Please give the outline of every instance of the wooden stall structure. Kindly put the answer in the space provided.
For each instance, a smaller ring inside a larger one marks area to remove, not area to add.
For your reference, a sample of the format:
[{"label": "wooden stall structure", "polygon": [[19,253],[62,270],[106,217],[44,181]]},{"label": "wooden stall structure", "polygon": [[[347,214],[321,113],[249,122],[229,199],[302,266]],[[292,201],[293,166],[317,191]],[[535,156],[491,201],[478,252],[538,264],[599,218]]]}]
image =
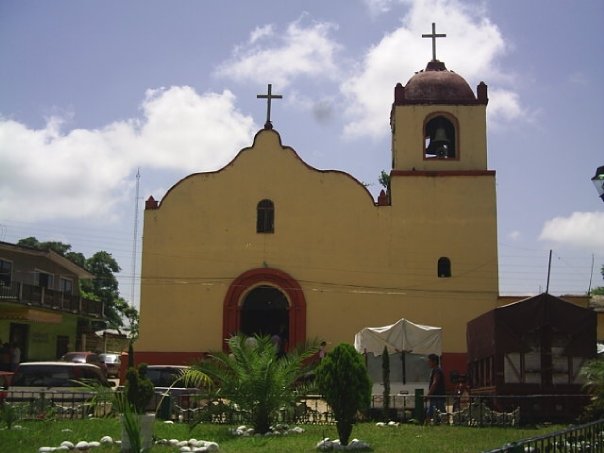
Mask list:
[{"label": "wooden stall structure", "polygon": [[509,410],[521,405],[521,416],[526,420],[568,420],[579,415],[588,401],[584,394],[579,372],[586,361],[596,356],[596,339],[597,319],[594,311],[567,302],[550,294],[544,293],[539,295],[494,309],[468,322],[467,327],[467,339],[469,371],[473,395],[489,395],[498,396],[492,401],[501,409]]}]

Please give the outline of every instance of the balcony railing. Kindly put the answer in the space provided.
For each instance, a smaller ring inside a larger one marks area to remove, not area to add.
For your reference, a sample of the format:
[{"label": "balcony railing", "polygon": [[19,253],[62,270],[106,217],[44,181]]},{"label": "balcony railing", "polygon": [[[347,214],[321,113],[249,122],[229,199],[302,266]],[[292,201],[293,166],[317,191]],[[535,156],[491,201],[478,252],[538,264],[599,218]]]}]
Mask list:
[{"label": "balcony railing", "polygon": [[29,306],[33,306],[77,314],[102,318],[103,316],[103,303],[99,301],[94,301],[82,298],[78,295],[71,294],[38,286],[13,281],[11,286],[0,286],[0,303],[5,302],[17,303]]}]

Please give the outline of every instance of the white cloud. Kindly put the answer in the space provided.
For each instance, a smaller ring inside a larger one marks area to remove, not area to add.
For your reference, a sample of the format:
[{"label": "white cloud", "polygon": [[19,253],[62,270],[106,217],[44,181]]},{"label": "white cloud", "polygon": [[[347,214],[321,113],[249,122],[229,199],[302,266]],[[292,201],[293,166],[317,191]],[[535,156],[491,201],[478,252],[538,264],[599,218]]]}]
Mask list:
[{"label": "white cloud", "polygon": [[376,16],[390,11],[393,0],[363,0],[372,16]]},{"label": "white cloud", "polygon": [[[355,73],[341,84],[341,90],[348,100],[347,107],[348,123],[345,129],[345,136],[381,136],[389,131],[388,123],[389,109],[393,99],[393,89],[397,82],[405,84],[412,74],[424,68],[431,57],[431,42],[427,39],[421,39],[421,35],[431,32],[429,24],[437,23],[437,33],[447,33],[447,38],[437,40],[437,58],[447,64],[447,68],[460,74],[467,80],[475,92],[477,83],[483,80],[489,83],[509,83],[512,77],[497,67],[497,60],[506,50],[506,45],[497,26],[484,16],[484,11],[478,7],[473,9],[455,0],[410,0],[405,2],[406,13],[399,28],[386,34],[379,43],[369,49]],[[493,111],[491,121],[512,119],[524,115],[516,93],[505,89],[491,89],[489,95]]]},{"label": "white cloud", "polygon": [[581,87],[585,87],[589,86],[589,79],[587,75],[583,72],[581,71],[576,71],[570,74],[569,74],[568,78],[569,82],[573,85],[576,85]]},{"label": "white cloud", "polygon": [[[272,27],[265,26],[252,31],[248,43],[235,48],[233,57],[219,66],[216,72],[218,76],[225,76],[238,81],[251,81],[262,84],[273,83],[278,89],[282,89],[289,85],[294,78],[301,76],[314,77],[318,76],[331,78],[335,78],[338,73],[338,67],[334,61],[335,55],[340,46],[330,38],[329,33],[335,28],[334,24],[323,22],[316,22],[308,26],[303,24],[301,19],[290,24],[282,34],[274,33]],[[271,37],[270,42],[262,38]]]},{"label": "white cloud", "polygon": [[261,39],[266,37],[270,37],[274,35],[273,26],[270,24],[260,27],[256,27],[250,34],[249,43],[252,44]]},{"label": "white cloud", "polygon": [[496,88],[489,90],[489,102],[487,110],[490,124],[496,127],[501,124],[519,118],[524,118],[530,121],[532,116],[522,107],[518,94],[512,91],[504,89],[498,89]]},{"label": "white cloud", "polygon": [[521,234],[518,230],[514,230],[508,234],[508,238],[513,241],[517,241],[520,238]]},{"label": "white cloud", "polygon": [[0,210],[5,219],[30,221],[55,219],[93,218],[111,220],[115,207],[128,196],[131,185],[128,179],[137,167],[178,169],[187,172],[214,170],[229,162],[239,149],[251,143],[254,127],[252,119],[238,112],[234,105],[234,96],[231,92],[198,94],[192,88],[184,86],[148,91],[142,105],[143,117],[112,123],[100,129],[76,129],[63,132],[61,118],[51,117],[42,129],[32,129],[16,121],[0,118]]},{"label": "white cloud", "polygon": [[604,251],[604,233],[604,212],[575,212],[569,217],[557,217],[547,221],[543,227],[539,239],[547,241],[552,241],[562,245],[578,247],[589,249],[593,251],[599,250]]},{"label": "white cloud", "polygon": [[185,86],[166,89],[148,90],[143,105],[145,121],[140,130],[139,136],[140,154],[136,157],[148,165],[161,168],[181,169],[186,171],[215,170],[226,164],[241,147],[249,145],[255,129],[252,118],[239,113],[234,106],[235,97],[228,89],[221,93],[207,93],[199,96],[192,88]]}]

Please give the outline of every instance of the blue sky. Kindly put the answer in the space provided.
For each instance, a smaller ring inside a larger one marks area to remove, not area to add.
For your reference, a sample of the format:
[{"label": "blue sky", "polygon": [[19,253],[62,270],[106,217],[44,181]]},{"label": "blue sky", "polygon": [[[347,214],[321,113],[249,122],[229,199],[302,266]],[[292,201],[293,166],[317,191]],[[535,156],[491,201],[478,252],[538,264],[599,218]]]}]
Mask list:
[{"label": "blue sky", "polygon": [[604,264],[604,206],[589,179],[604,162],[604,150],[599,142],[604,124],[604,38],[604,4],[601,0],[467,1],[456,0],[210,1],[56,1],[0,0],[0,240],[12,242],[27,236],[66,242],[88,256],[98,250],[109,250],[121,265],[120,290],[128,300],[139,283],[140,266],[133,266],[136,171],[141,171],[138,238],[142,235],[142,201],[152,195],[159,200],[172,185],[190,173],[219,169],[250,141],[265,120],[266,104],[255,97],[270,83],[283,100],[274,102],[272,120],[285,145],[292,146],[310,166],[347,171],[377,193],[379,172],[390,168],[389,116],[395,83],[404,83],[431,58],[430,40],[420,38],[436,21],[437,31],[448,35],[437,42],[437,57],[475,87],[481,80],[489,85],[488,128],[489,168],[497,171],[500,278],[501,294],[530,295],[545,289],[549,249],[553,250],[550,290],[553,294],[586,293],[595,261],[592,286],[604,285],[598,269]]}]

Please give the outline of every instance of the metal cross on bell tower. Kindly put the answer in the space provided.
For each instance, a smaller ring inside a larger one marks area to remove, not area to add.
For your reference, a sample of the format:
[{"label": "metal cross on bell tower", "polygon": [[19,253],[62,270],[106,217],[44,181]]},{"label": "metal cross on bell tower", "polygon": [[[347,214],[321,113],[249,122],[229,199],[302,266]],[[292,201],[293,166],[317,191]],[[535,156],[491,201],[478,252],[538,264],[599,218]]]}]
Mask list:
[{"label": "metal cross on bell tower", "polygon": [[422,38],[431,38],[432,40],[432,61],[437,61],[436,56],[436,38],[446,37],[448,35],[444,34],[436,34],[435,25],[435,23],[432,23],[432,33],[430,34],[422,34]]},{"label": "metal cross on bell tower", "polygon": [[267,94],[258,94],[257,97],[259,99],[267,99],[267,116],[266,121],[264,127],[266,129],[272,129],[273,127],[270,119],[271,109],[271,103],[272,99],[281,99],[284,97],[281,95],[276,95],[272,94],[272,84],[268,84],[268,90]]}]

